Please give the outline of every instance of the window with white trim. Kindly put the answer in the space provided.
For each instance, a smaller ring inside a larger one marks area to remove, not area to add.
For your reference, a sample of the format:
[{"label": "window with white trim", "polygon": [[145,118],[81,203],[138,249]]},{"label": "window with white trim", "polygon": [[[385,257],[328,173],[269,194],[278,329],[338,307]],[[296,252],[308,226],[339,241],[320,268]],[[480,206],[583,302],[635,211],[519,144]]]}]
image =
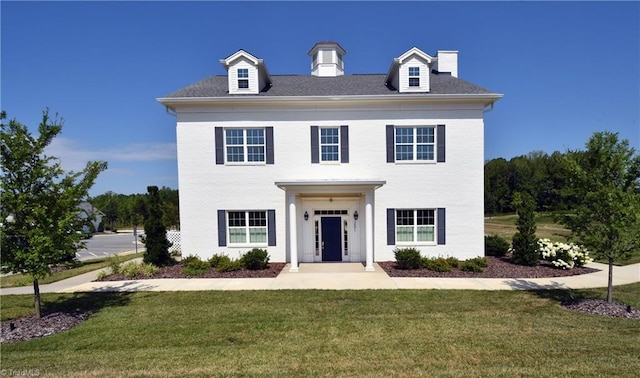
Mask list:
[{"label": "window with white trim", "polygon": [[266,211],[228,211],[228,225],[229,245],[240,244],[244,245],[248,244],[265,245],[267,244],[267,218]]},{"label": "window with white trim", "polygon": [[339,127],[333,127],[331,128],[320,128],[320,162],[340,162],[340,144]]},{"label": "window with white trim", "polygon": [[395,161],[435,161],[435,127],[430,126],[426,127],[395,127]]},{"label": "window with white trim", "polygon": [[239,68],[237,70],[238,84],[238,88],[241,89],[248,89],[249,87],[249,76],[248,69],[246,68]]},{"label": "window with white trim", "polygon": [[410,67],[408,68],[409,78],[409,86],[412,87],[419,87],[420,85],[420,68],[418,67]]},{"label": "window with white trim", "polygon": [[263,128],[240,129],[233,128],[225,130],[226,161],[230,163],[244,163],[265,162],[265,132]]},{"label": "window with white trim", "polygon": [[428,243],[435,242],[435,209],[399,209],[396,212],[396,243]]}]

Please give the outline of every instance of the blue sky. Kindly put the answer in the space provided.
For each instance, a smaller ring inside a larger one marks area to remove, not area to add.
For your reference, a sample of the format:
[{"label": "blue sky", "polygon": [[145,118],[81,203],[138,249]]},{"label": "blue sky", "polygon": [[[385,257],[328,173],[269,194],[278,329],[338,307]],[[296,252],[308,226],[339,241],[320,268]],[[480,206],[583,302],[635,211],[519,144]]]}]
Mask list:
[{"label": "blue sky", "polygon": [[174,120],[155,99],[209,76],[227,73],[218,61],[241,48],[265,60],[271,74],[309,74],[309,58],[306,54],[317,41],[335,40],[349,52],[345,57],[346,73],[386,73],[393,58],[415,46],[433,56],[439,50],[459,50],[459,77],[505,95],[485,117],[485,159],[514,157],[537,150],[548,152],[581,149],[594,131],[614,130],[640,150],[640,2],[178,2],[1,2],[1,106],[9,115],[35,130],[45,107],[65,118],[64,130],[51,147],[50,153],[60,158],[67,169],[80,170],[88,160],[106,160],[110,164],[91,191],[93,196],[110,190],[122,194],[144,193],[148,184],[178,188]]}]

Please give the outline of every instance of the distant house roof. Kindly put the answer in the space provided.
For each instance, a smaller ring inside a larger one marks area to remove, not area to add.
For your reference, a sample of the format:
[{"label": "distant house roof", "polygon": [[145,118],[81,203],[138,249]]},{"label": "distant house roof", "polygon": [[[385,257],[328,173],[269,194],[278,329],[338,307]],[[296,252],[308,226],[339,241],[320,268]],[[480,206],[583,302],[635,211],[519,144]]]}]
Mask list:
[{"label": "distant house roof", "polygon": [[[167,99],[183,98],[248,97],[255,96],[260,97],[293,96],[308,97],[319,96],[354,96],[387,95],[399,94],[398,90],[386,84],[387,74],[359,74],[334,77],[319,77],[308,75],[271,75],[272,85],[262,89],[258,95],[233,95],[228,93],[228,76],[212,76],[163,97]],[[432,72],[430,78],[431,85],[430,92],[419,94],[426,97],[432,95],[441,95],[476,94],[480,95],[497,94],[489,90],[447,74],[440,74]]]}]

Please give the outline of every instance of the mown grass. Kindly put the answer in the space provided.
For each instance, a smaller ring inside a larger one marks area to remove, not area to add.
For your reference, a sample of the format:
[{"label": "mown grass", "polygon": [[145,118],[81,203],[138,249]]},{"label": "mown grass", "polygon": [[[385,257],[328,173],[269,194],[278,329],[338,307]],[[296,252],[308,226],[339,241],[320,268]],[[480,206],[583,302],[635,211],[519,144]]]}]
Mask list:
[{"label": "mown grass", "polygon": [[[97,376],[149,377],[154,376],[356,376],[386,377],[421,376],[540,376],[633,377],[640,369],[640,320],[606,318],[572,312],[561,307],[559,302],[571,296],[604,298],[604,289],[576,291],[502,292],[425,290],[419,291],[281,291],[209,292],[53,294],[44,295],[45,309],[73,308],[94,310],[94,314],[85,322],[67,332],[27,342],[2,346],[2,370],[38,369],[42,376],[92,377]],[[30,310],[32,296],[2,296],[2,317],[7,313],[17,316]],[[638,307],[640,303],[640,283],[614,288],[616,299]]]},{"label": "mown grass", "polygon": [[[109,263],[106,258],[101,259],[89,260],[80,262],[80,266],[53,273],[45,278],[39,280],[39,284],[48,284],[69,278],[95,270],[107,267]],[[19,274],[13,274],[13,275],[2,277],[0,279],[0,288],[8,288],[13,287],[28,286],[32,285],[33,281],[31,275]],[[120,256],[116,257],[122,262],[142,257],[144,253],[139,253]]]}]

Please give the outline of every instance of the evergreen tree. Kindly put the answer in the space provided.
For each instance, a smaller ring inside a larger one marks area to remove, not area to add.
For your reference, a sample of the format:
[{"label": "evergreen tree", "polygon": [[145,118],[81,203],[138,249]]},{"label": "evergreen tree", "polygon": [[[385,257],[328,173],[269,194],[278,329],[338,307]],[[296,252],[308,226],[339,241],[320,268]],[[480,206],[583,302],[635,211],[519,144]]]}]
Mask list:
[{"label": "evergreen tree", "polygon": [[157,266],[163,266],[168,265],[173,261],[168,251],[170,244],[166,236],[166,228],[162,221],[163,216],[159,194],[157,186],[149,186],[147,189],[148,193],[147,198],[147,217],[144,224],[145,234],[145,241],[146,251],[143,258],[145,263],[150,263]]},{"label": "evergreen tree", "polygon": [[539,252],[538,239],[535,234],[536,228],[534,217],[535,202],[529,193],[515,193],[514,195],[518,200],[515,205],[519,216],[516,224],[518,231],[514,236],[512,241],[513,247],[513,255],[512,259],[516,264],[530,266],[537,266],[539,263]]}]

